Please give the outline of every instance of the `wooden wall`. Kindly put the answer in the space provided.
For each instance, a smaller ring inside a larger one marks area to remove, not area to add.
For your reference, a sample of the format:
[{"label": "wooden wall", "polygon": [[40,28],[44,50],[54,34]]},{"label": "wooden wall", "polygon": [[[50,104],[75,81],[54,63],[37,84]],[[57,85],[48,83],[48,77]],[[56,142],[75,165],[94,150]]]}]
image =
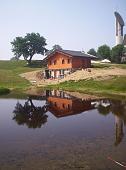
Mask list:
[{"label": "wooden wall", "polygon": [[[91,67],[91,59],[89,58],[75,57],[71,57],[64,54],[58,53],[56,53],[48,59],[48,69],[69,69],[74,68],[72,69],[76,68],[74,69],[81,68],[87,68]],[[64,64],[62,64],[62,62],[64,59]],[[68,64],[68,60],[70,61]]]},{"label": "wooden wall", "polygon": [[[48,69],[63,69],[72,68],[72,58],[63,54],[57,53],[56,52],[53,56],[48,59]],[[62,60],[64,60],[64,64],[62,64]],[[68,63],[68,58],[70,61],[70,63]],[[54,66],[54,62],[56,61],[56,63]],[[50,63],[51,61],[51,65]]]}]

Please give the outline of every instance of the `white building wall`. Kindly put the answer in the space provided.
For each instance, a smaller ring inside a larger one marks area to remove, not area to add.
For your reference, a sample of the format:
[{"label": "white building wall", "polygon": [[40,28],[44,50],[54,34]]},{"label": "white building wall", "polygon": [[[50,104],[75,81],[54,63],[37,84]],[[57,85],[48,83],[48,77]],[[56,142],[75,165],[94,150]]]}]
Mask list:
[{"label": "white building wall", "polygon": [[116,45],[123,44],[123,36],[116,36]]},{"label": "white building wall", "polygon": [[54,71],[51,71],[51,77],[54,77]]},{"label": "white building wall", "polygon": [[117,20],[116,19],[117,24],[115,24],[116,29],[117,33],[116,38],[116,45],[121,44],[123,44],[123,35],[121,35],[121,26]]}]

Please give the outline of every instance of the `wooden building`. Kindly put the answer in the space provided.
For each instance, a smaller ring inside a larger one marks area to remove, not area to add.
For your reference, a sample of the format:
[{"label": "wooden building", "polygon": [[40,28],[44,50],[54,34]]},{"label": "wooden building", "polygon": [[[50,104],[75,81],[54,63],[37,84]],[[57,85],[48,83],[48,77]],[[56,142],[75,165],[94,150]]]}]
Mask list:
[{"label": "wooden building", "polygon": [[78,51],[64,50],[60,49],[57,49],[50,51],[46,58],[47,60],[47,69],[45,71],[45,77],[48,78],[62,78],[65,76],[63,75],[69,74],[74,71],[78,69],[83,69],[92,67],[91,66],[91,59],[96,59],[96,57],[88,54],[83,53],[85,52]]}]

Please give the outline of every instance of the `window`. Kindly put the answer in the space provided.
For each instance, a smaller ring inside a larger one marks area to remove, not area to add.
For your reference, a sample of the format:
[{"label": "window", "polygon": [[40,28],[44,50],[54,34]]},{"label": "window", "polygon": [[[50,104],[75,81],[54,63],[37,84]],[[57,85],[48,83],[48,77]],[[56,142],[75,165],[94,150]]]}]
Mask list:
[{"label": "window", "polygon": [[62,103],[62,107],[65,108],[65,105],[63,104]]},{"label": "window", "polygon": [[49,64],[51,65],[52,63],[50,60]]},{"label": "window", "polygon": [[57,103],[55,101],[54,106],[57,107]]},{"label": "window", "polygon": [[54,60],[54,65],[56,65],[56,60]]},{"label": "window", "polygon": [[70,110],[70,104],[68,104],[68,110]]},{"label": "window", "polygon": [[62,64],[66,63],[65,62],[64,58],[62,61]]},{"label": "window", "polygon": [[70,59],[68,59],[68,65],[70,63]]}]

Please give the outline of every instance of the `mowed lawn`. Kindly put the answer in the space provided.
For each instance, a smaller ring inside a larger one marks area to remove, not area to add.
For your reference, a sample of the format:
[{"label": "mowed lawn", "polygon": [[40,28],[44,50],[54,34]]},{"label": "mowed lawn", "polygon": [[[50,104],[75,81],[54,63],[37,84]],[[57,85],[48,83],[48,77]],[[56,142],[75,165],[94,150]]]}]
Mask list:
[{"label": "mowed lawn", "polygon": [[24,88],[29,86],[31,84],[28,81],[18,75],[25,72],[26,72],[38,70],[40,70],[40,68],[34,68],[36,67],[32,68],[28,67],[25,61],[0,61],[0,89],[1,87],[8,88],[13,88],[11,89],[20,88]]}]

